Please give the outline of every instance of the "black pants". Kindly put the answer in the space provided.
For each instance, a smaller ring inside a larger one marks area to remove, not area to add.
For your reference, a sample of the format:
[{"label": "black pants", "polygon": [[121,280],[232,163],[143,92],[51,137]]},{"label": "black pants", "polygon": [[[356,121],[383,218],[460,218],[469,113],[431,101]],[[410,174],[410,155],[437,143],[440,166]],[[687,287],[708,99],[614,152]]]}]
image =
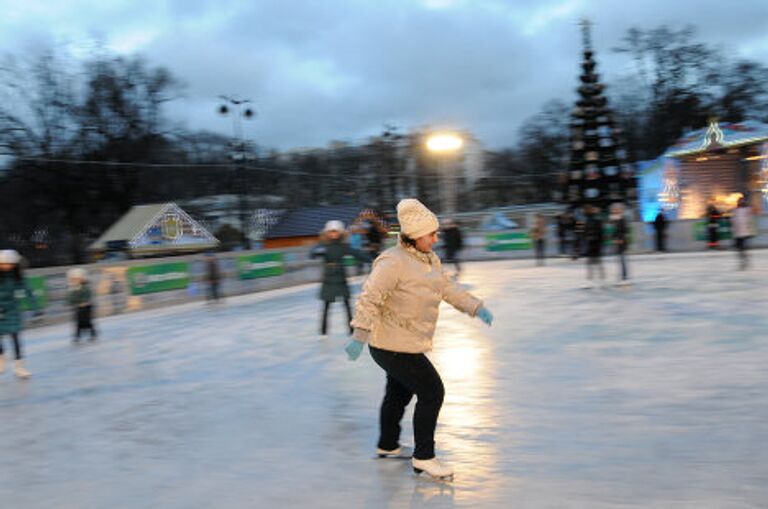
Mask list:
[{"label": "black pants", "polygon": [[461,268],[458,256],[458,251],[451,249],[446,249],[445,254],[445,263],[453,263],[456,269],[456,272],[459,273],[461,272]]},{"label": "black pants", "polygon": [[656,233],[656,251],[661,252],[662,252],[666,251],[665,242],[665,236],[664,232],[657,230]]},{"label": "black pants", "polygon": [[80,337],[82,332],[89,330],[91,339],[96,339],[97,333],[92,321],[92,308],[91,304],[86,306],[78,306],[75,311],[76,328],[74,338],[77,341]]},{"label": "black pants", "polygon": [[219,281],[211,281],[208,288],[207,299],[205,300],[209,301],[217,302],[220,300],[219,285]]},{"label": "black pants", "polygon": [[739,254],[740,266],[742,270],[747,268],[749,264],[748,254],[747,251],[748,247],[747,245],[748,237],[737,237],[735,240],[735,244]]},{"label": "black pants", "polygon": [[[334,301],[324,301],[321,328],[321,334],[326,336],[328,327],[328,315],[330,304]],[[349,299],[344,298],[343,301],[345,306],[347,318],[347,322],[349,327],[349,333],[352,335],[353,329],[350,323],[352,320],[352,316]]]},{"label": "black pants", "polygon": [[401,429],[400,422],[407,406],[415,393],[417,399],[413,419],[415,446],[413,456],[417,459],[430,459],[434,457],[434,436],[438,417],[444,398],[444,388],[441,378],[428,358],[423,354],[400,353],[380,349],[370,346],[371,357],[386,373],[386,390],[380,411],[380,433],[378,448],[392,450],[398,448]]},{"label": "black pants", "polygon": [[593,273],[596,269],[599,273],[599,278],[604,281],[605,275],[604,269],[602,264],[602,260],[601,256],[588,255],[587,262],[587,279],[591,281],[593,278]]},{"label": "black pants", "polygon": [[616,251],[619,261],[621,272],[621,279],[626,281],[628,277],[628,273],[626,260],[625,249],[623,245],[616,245]]},{"label": "black pants", "polygon": [[[17,333],[10,333],[13,343],[14,347],[15,359],[19,360],[23,358],[20,341],[19,334]],[[4,352],[2,338],[0,334],[0,354],[1,356]]]},{"label": "black pants", "polygon": [[539,239],[535,241],[535,247],[536,265],[544,265],[545,255],[545,248],[546,244],[544,239]]}]

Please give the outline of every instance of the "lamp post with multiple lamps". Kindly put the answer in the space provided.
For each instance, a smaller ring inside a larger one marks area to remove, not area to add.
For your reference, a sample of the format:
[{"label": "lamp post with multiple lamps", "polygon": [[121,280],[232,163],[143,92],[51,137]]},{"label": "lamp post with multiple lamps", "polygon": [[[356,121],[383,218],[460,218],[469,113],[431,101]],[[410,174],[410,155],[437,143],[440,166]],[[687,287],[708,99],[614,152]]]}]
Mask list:
[{"label": "lamp post with multiple lamps", "polygon": [[249,149],[251,145],[243,139],[242,119],[251,120],[255,115],[255,111],[247,105],[251,103],[251,99],[245,99],[234,96],[223,95],[218,97],[224,102],[218,107],[218,112],[223,116],[231,115],[233,122],[233,129],[234,137],[231,144],[232,152],[230,156],[235,166],[235,174],[237,178],[238,198],[238,211],[241,235],[242,248],[246,250],[251,248],[250,237],[248,233],[248,209],[246,201],[246,195],[247,189],[244,162],[253,159],[253,155]]},{"label": "lamp post with multiple lamps", "polygon": [[450,132],[443,132],[439,133],[435,133],[427,137],[426,144],[427,150],[437,156],[438,167],[440,172],[440,188],[441,194],[442,210],[444,214],[452,214],[456,212],[457,208],[457,183],[456,166],[458,153],[463,146],[464,141],[458,134]]}]

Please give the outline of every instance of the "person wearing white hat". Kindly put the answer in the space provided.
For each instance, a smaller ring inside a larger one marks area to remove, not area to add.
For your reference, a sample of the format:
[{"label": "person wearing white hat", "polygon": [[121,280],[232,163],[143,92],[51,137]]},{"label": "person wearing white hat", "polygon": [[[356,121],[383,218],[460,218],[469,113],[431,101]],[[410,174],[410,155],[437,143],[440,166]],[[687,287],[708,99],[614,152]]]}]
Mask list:
[{"label": "person wearing white hat", "polygon": [[75,323],[75,330],[73,338],[74,343],[79,342],[81,334],[88,329],[91,341],[97,340],[98,335],[92,317],[93,312],[92,295],[86,272],[83,268],[73,268],[68,271],[67,275],[69,286],[68,300],[74,311],[73,315]]},{"label": "person wearing white hat", "polygon": [[5,371],[5,357],[2,342],[2,336],[9,334],[13,342],[15,355],[14,372],[16,376],[23,379],[28,378],[31,374],[26,368],[23,358],[20,334],[23,326],[22,313],[19,301],[16,296],[19,291],[24,292],[34,308],[37,308],[36,299],[24,280],[20,266],[21,256],[14,250],[0,250],[0,372]]},{"label": "person wearing white hat", "polygon": [[[310,251],[311,258],[323,258],[323,278],[319,297],[323,302],[322,317],[320,331],[321,339],[326,339],[328,331],[328,315],[330,304],[339,298],[343,301],[347,315],[347,323],[351,322],[350,292],[348,287],[344,260],[345,256],[350,256],[363,262],[369,262],[370,260],[367,254],[350,246],[346,241],[346,232],[344,223],[338,220],[331,220],[326,223],[321,236],[321,243]],[[351,325],[348,332],[352,333]]]},{"label": "person wearing white hat", "polygon": [[354,339],[345,347],[350,360],[356,360],[367,342],[373,360],[386,372],[386,391],[380,410],[380,432],[377,451],[381,458],[400,455],[400,423],[406,407],[415,394],[417,398],[413,419],[415,445],[411,461],[416,474],[424,472],[438,479],[453,479],[453,469],[436,459],[434,437],[437,419],[445,395],[442,380],[425,353],[431,350],[440,303],[444,300],[456,308],[491,325],[493,317],[480,300],[469,293],[445,274],[439,258],[431,249],[437,241],[439,225],[437,217],[417,199],[404,199],[396,206],[401,232],[398,245],[383,252],[377,259],[358,299],[353,321]]}]

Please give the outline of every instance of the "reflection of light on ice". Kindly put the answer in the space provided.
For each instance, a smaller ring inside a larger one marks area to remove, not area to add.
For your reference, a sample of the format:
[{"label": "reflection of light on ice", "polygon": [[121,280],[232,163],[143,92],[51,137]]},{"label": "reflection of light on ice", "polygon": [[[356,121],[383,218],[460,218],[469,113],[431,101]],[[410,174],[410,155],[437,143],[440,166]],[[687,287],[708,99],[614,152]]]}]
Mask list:
[{"label": "reflection of light on ice", "polygon": [[[491,410],[495,407],[490,401],[496,385],[495,367],[491,357],[488,344],[479,328],[467,317],[456,312],[445,312],[441,318],[435,341],[435,349],[432,358],[444,382],[446,393],[438,424],[436,439],[439,457],[443,450],[447,453],[446,459],[459,474],[457,483],[464,481],[477,487],[493,481],[498,464],[498,452],[488,437],[498,432],[496,419]],[[462,495],[472,495],[472,501],[476,503],[482,499],[482,489],[477,491],[463,490],[455,495],[457,499]]]}]

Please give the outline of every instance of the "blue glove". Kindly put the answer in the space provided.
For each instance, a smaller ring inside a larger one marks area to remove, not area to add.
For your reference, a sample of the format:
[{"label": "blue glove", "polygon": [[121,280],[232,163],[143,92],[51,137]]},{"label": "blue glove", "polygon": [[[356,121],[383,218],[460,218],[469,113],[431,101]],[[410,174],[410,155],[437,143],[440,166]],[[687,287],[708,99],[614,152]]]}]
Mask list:
[{"label": "blue glove", "polygon": [[493,316],[491,312],[484,307],[482,307],[477,311],[476,316],[482,321],[489,326],[491,326],[493,320]]},{"label": "blue glove", "polygon": [[361,353],[363,349],[364,345],[362,342],[356,340],[352,340],[346,345],[345,350],[348,356],[348,360],[353,361],[357,360]]}]

